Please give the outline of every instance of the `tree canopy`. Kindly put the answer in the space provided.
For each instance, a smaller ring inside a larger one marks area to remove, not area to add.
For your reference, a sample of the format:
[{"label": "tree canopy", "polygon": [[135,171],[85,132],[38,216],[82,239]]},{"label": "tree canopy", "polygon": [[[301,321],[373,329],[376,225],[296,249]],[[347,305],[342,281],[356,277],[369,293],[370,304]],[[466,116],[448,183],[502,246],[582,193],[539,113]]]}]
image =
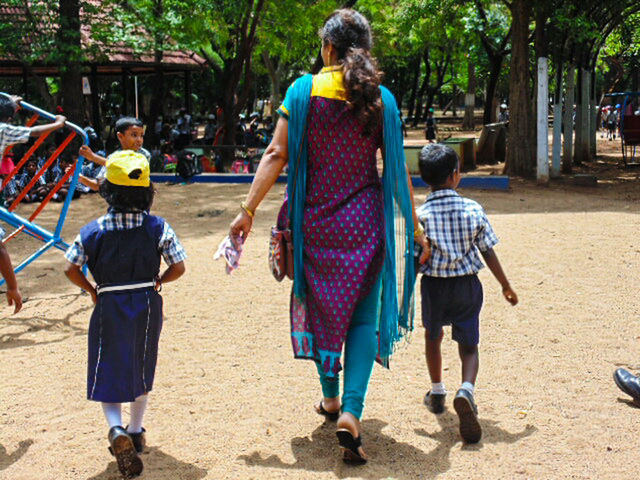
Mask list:
[{"label": "tree canopy", "polygon": [[[136,52],[155,52],[157,62],[166,49],[187,50],[197,53],[207,60],[200,84],[216,87],[199,91],[199,100],[211,106],[219,103],[226,111],[231,131],[234,117],[244,109],[251,109],[254,96],[270,96],[276,107],[289,84],[297,76],[312,69],[321,45],[317,34],[324,18],[334,9],[351,5],[370,19],[375,37],[374,53],[385,76],[384,80],[415,125],[421,123],[429,107],[436,106],[448,113],[463,105],[466,92],[475,95],[477,107],[484,108],[483,123],[495,122],[497,104],[506,102],[516,110],[511,113],[529,119],[534,95],[535,57],[550,57],[553,89],[559,84],[558,77],[570,64],[593,74],[598,96],[615,90],[638,89],[640,81],[640,6],[636,0],[542,0],[534,3],[523,0],[354,0],[226,0],[210,2],[199,0],[70,0],[48,1],[6,0],[5,14],[15,11],[20,22],[0,22],[0,57],[20,62],[27,67],[37,62],[60,65],[70,71],[80,72],[90,59],[106,54],[112,45],[128,45]],[[142,113],[153,118],[162,111],[162,96],[170,89],[159,71],[154,80],[154,94],[159,101],[151,102],[151,110]],[[73,8],[80,10],[92,41],[81,46]],[[519,144],[524,150],[521,161],[530,167],[514,169],[513,173],[528,175],[532,164],[531,145],[523,138]],[[534,127],[525,120],[522,126],[528,132]],[[225,141],[233,141],[231,132]]]}]

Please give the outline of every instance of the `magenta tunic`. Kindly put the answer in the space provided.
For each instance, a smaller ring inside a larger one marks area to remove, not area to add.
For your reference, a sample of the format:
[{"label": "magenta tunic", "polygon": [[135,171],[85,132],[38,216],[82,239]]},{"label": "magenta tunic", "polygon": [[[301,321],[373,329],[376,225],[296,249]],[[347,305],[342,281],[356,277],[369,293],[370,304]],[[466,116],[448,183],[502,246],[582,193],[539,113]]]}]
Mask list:
[{"label": "magenta tunic", "polygon": [[[384,223],[382,189],[376,163],[376,152],[382,144],[382,128],[370,136],[363,136],[361,126],[344,100],[317,95],[312,92],[308,120],[308,151],[307,190],[303,225],[305,274],[307,285],[306,301],[301,302],[292,295],[291,312],[292,344],[296,358],[312,358],[321,364],[326,375],[330,377],[336,376],[342,368],[340,358],[347,332],[357,303],[366,297],[380,273],[384,258]],[[295,158],[291,156],[289,169],[294,169]],[[287,99],[280,111],[286,112]]]}]

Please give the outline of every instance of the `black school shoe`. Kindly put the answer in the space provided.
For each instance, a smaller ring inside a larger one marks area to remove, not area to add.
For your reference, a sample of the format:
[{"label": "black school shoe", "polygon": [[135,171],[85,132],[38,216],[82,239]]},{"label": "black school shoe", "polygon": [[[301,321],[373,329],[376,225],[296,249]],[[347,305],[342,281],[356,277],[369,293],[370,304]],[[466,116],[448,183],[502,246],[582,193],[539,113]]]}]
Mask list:
[{"label": "black school shoe", "polygon": [[430,411],[435,414],[439,414],[444,411],[444,407],[446,396],[446,394],[435,394],[430,391],[425,395],[423,402]]},{"label": "black school shoe", "polygon": [[482,430],[478,420],[477,411],[477,407],[474,401],[473,396],[467,389],[459,389],[456,394],[453,403],[454,408],[459,418],[460,423],[458,428],[463,439],[466,443],[476,443],[480,441],[482,434]]},{"label": "black school shoe", "polygon": [[[143,453],[146,445],[146,437],[145,435],[146,431],[143,426],[141,432],[135,433],[127,432],[132,440],[137,453],[139,454]],[[126,428],[128,429],[128,425]]]},{"label": "black school shoe", "polygon": [[127,433],[125,429],[120,426],[114,426],[109,431],[108,438],[110,445],[109,451],[115,456],[119,470],[124,478],[130,478],[135,477],[141,474],[143,469],[143,464],[141,459],[139,458],[131,436]]},{"label": "black school shoe", "polygon": [[614,380],[617,386],[625,393],[633,398],[635,403],[640,407],[640,379],[628,371],[622,368],[618,368],[614,374]]}]

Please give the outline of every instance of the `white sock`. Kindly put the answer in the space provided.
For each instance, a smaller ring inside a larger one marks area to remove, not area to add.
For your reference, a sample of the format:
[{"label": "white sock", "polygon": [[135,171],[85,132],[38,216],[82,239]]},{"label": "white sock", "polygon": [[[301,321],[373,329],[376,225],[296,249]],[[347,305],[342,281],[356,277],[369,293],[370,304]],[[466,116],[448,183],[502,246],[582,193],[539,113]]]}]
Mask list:
[{"label": "white sock", "polygon": [[473,395],[474,391],[474,386],[472,383],[468,382],[463,382],[460,388],[466,390]]},{"label": "white sock", "polygon": [[122,426],[121,403],[110,403],[102,402],[102,406],[104,414],[110,429],[115,426]]},{"label": "white sock", "polygon": [[147,405],[148,398],[148,394],[144,394],[136,398],[135,401],[130,403],[130,422],[127,431],[130,433],[140,433],[142,429],[143,420]]},{"label": "white sock", "polygon": [[432,382],[431,387],[431,393],[436,394],[445,394],[447,393],[444,382],[435,382],[437,383]]}]

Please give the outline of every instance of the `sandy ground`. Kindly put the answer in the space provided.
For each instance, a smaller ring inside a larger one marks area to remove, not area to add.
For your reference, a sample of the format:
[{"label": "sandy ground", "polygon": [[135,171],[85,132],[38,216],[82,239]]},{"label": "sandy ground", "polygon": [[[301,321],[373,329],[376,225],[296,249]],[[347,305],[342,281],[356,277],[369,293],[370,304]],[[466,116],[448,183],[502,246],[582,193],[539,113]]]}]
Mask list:
[{"label": "sandy ground", "polygon": [[[365,479],[472,478],[635,479],[640,463],[637,452],[640,414],[615,387],[611,374],[619,366],[640,370],[639,326],[640,244],[638,237],[640,186],[637,170],[620,170],[605,158],[588,167],[602,178],[598,188],[578,188],[559,182],[545,188],[514,180],[511,192],[463,191],[484,205],[501,240],[496,250],[522,303],[510,308],[488,270],[481,272],[486,297],[481,322],[481,367],[476,394],[484,436],[478,445],[466,446],[460,441],[450,395],[445,413],[435,417],[421,403],[429,384],[424,358],[424,338],[421,326],[394,357],[391,371],[375,367],[363,420],[363,437],[371,461],[365,467],[346,467],[340,461],[332,424],[326,424],[311,410],[320,393],[313,364],[292,359],[287,312],[289,282],[275,283],[267,269],[267,236],[281,199],[282,187],[276,187],[262,205],[239,271],[226,277],[222,263],[211,258],[248,186],[200,185],[159,185],[154,212],[166,217],[179,234],[189,254],[187,275],[164,289],[166,315],[155,385],[146,419],[149,446],[143,478],[160,480],[239,479]],[[74,479],[103,480],[120,478],[115,463],[107,451],[107,428],[98,404],[85,400],[87,326],[92,306],[89,298],[65,280],[62,252],[52,250],[18,277],[25,300],[23,311],[13,317],[5,305],[0,321],[0,480]],[[105,210],[101,199],[93,195],[74,202],[63,232],[70,242],[81,226]],[[443,345],[445,380],[451,393],[459,386],[460,368],[455,345],[448,337]],[[16,262],[40,245],[23,235],[8,245]],[[41,223],[48,226],[57,218],[58,204],[41,214]],[[32,208],[24,205],[19,212],[26,216]]]}]

